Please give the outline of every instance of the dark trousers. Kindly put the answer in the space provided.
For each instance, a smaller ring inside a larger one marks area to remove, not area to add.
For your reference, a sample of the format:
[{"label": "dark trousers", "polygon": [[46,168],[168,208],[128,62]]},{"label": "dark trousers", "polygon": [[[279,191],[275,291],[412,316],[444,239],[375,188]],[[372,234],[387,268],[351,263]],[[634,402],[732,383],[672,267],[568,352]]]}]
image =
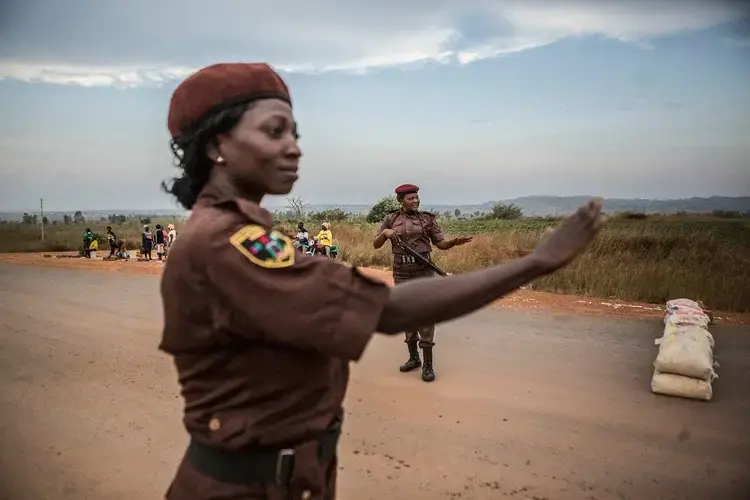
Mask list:
[{"label": "dark trousers", "polygon": [[[419,263],[408,262],[404,263],[400,261],[400,256],[394,255],[393,273],[394,283],[397,284],[420,278],[433,277],[435,273],[430,269]],[[435,325],[427,325],[417,329],[405,332],[405,343],[418,342],[420,348],[434,346]],[[425,255],[429,259],[429,254]]]},{"label": "dark trousers", "polygon": [[92,240],[88,240],[84,239],[83,242],[83,251],[84,255],[86,258],[90,258],[92,256],[90,255],[91,251],[90,246],[92,242]]}]

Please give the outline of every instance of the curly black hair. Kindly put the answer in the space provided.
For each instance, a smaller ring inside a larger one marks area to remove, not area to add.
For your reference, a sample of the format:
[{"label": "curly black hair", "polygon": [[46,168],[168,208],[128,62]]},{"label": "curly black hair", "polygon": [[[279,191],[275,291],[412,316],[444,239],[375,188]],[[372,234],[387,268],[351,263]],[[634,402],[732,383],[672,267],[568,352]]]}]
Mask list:
[{"label": "curly black hair", "polygon": [[171,187],[162,181],[162,190],[174,196],[183,207],[188,210],[192,209],[200,193],[208,181],[213,163],[206,153],[206,148],[215,137],[219,134],[228,132],[234,128],[240,120],[245,112],[252,107],[253,103],[243,103],[216,112],[202,119],[170,142],[171,149],[176,160],[176,166],[182,170],[182,175],[174,178]]}]

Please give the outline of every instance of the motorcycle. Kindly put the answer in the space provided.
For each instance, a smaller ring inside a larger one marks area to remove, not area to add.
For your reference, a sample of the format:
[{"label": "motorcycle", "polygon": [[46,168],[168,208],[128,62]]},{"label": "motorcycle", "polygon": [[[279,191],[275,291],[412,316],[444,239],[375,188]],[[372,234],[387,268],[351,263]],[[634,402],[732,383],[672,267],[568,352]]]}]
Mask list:
[{"label": "motorcycle", "polygon": [[[313,256],[318,255],[326,256],[325,250],[323,246],[319,242],[312,238],[307,244],[301,244],[300,247],[305,254]],[[337,259],[339,250],[338,251],[338,246],[332,244],[330,252],[330,259]]]}]

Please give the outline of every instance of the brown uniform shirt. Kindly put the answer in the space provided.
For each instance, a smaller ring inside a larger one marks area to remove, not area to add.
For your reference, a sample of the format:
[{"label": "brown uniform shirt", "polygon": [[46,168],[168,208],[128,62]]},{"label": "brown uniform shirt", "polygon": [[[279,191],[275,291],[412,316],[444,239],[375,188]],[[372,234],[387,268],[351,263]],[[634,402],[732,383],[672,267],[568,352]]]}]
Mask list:
[{"label": "brown uniform shirt", "polygon": [[349,362],[359,359],[374,331],[390,293],[387,286],[363,276],[358,270],[325,258],[300,255],[287,237],[271,231],[272,215],[253,202],[221,195],[220,191],[209,186],[203,191],[166,264],[161,285],[165,322],[160,349],[173,355],[185,403],[184,424],[193,439],[224,449],[232,450],[252,446],[276,446],[309,440],[327,428],[341,412],[349,375]]},{"label": "brown uniform shirt", "polygon": [[[391,229],[399,235],[404,243],[417,252],[424,254],[431,253],[431,246],[446,239],[440,227],[434,214],[427,212],[416,212],[411,215],[399,210],[389,214],[383,221],[378,231],[379,233],[386,229]],[[392,245],[392,250],[395,255],[406,255],[406,252],[398,246]]]}]

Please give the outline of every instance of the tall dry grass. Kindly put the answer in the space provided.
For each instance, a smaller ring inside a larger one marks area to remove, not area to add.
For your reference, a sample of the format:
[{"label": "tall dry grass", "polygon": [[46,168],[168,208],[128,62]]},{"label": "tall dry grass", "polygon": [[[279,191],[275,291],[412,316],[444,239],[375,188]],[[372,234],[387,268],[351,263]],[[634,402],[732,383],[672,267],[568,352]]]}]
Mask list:
[{"label": "tall dry grass", "polygon": [[[729,311],[750,312],[750,225],[749,221],[703,220],[677,220],[666,217],[642,221],[612,220],[584,254],[569,266],[536,282],[533,287],[538,290],[585,295],[609,299],[633,300],[658,303],[677,297],[688,297],[705,302],[708,307]],[[447,235],[473,234],[473,242],[447,251],[435,250],[433,257],[436,264],[447,272],[460,273],[488,267],[525,255],[533,251],[545,228],[557,225],[558,221],[534,220],[515,221],[456,221],[444,223],[443,228]],[[365,224],[335,224],[332,229],[343,259],[354,265],[391,267],[390,243],[376,251],[371,245],[378,226]]]},{"label": "tall dry grass", "polygon": [[[688,297],[704,301],[710,308],[740,312],[750,312],[750,221],[697,217],[651,217],[645,220],[612,219],[588,251],[568,267],[533,284],[538,290],[659,303],[675,297]],[[475,239],[469,244],[446,251],[434,251],[435,263],[448,272],[461,273],[498,264],[531,253],[545,228],[558,224],[555,220],[523,219],[512,221],[442,221],[444,231],[448,236],[472,234]],[[10,223],[0,224],[0,251],[59,251],[80,249],[84,225],[58,225],[47,227],[45,243],[40,241],[38,228]],[[389,244],[377,251],[371,245],[378,226],[354,221],[333,223],[334,240],[340,248],[341,259],[357,266],[391,267]],[[140,222],[127,222],[122,224],[111,224],[118,235],[125,238],[130,249],[140,246]],[[107,222],[85,224],[103,238]],[[290,234],[294,234],[294,224],[281,222],[279,228]],[[149,225],[170,223],[175,220],[154,220]],[[318,228],[311,222],[308,228],[313,231]]]}]

